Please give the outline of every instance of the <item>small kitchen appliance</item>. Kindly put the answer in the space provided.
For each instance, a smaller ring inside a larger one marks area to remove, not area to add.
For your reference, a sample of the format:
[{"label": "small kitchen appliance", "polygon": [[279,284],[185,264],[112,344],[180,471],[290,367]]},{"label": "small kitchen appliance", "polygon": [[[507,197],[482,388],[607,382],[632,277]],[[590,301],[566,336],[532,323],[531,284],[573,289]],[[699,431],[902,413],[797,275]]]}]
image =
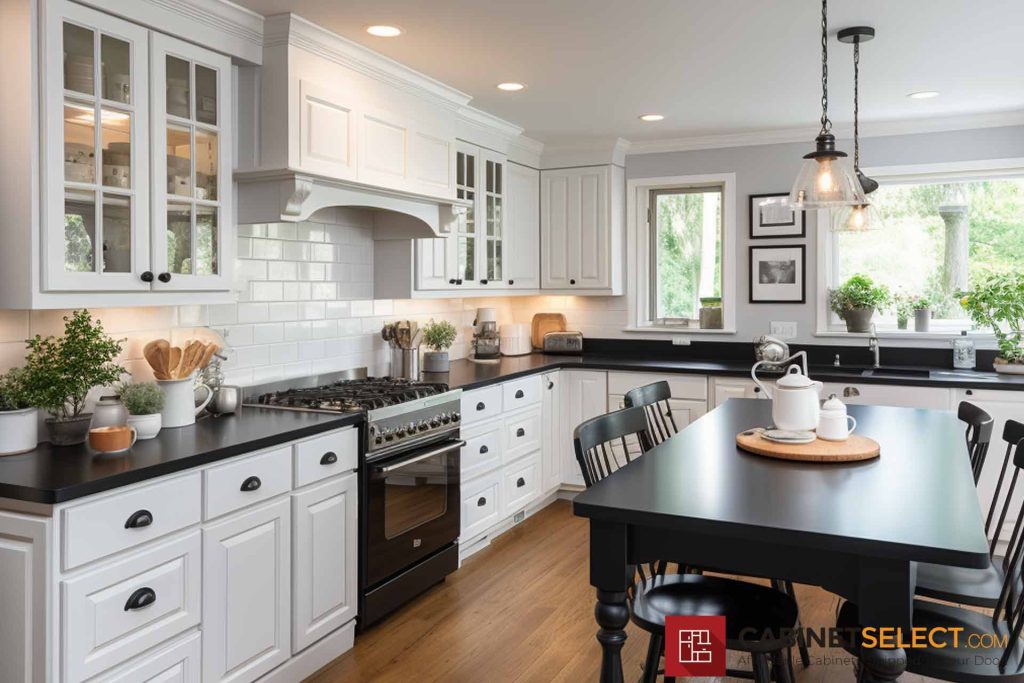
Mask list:
[{"label": "small kitchen appliance", "polygon": [[553,354],[578,354],[582,353],[583,347],[583,336],[581,332],[574,332],[565,331],[561,332],[549,332],[543,336],[543,349],[544,353]]},{"label": "small kitchen appliance", "polygon": [[755,358],[765,372],[782,372],[791,358],[789,346],[781,340],[767,335],[754,339],[755,349]]},{"label": "small kitchen appliance", "polygon": [[499,336],[495,308],[478,308],[476,318],[474,322],[474,334],[473,338],[474,358],[478,360],[496,359],[500,357],[500,334]]},{"label": "small kitchen appliance", "polygon": [[530,325],[521,323],[514,324],[505,324],[500,327],[500,349],[501,355],[508,356],[516,356],[525,355],[532,352],[531,333]]}]

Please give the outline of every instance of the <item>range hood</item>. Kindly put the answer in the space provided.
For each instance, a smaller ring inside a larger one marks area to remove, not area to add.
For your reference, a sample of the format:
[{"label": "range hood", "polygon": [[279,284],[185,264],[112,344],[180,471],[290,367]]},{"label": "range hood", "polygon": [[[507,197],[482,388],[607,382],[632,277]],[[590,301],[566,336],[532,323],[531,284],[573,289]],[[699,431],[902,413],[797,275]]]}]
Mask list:
[{"label": "range hood", "polygon": [[375,240],[434,238],[448,232],[450,227],[470,205],[469,201],[442,198],[391,189],[291,170],[273,171],[260,170],[235,172],[238,191],[236,216],[239,224],[306,221],[316,212],[332,208],[361,209],[372,219]]}]

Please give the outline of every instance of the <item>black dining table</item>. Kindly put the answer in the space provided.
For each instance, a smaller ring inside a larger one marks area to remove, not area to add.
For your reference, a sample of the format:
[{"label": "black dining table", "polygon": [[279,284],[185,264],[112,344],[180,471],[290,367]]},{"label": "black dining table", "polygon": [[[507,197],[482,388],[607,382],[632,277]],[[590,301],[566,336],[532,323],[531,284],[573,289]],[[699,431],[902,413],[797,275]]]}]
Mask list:
[{"label": "black dining table", "polygon": [[[627,589],[636,564],[659,559],[739,574],[784,579],[818,586],[859,604],[861,626],[911,628],[916,563],[923,562],[977,568],[989,566],[988,547],[964,438],[964,428],[952,412],[876,406],[849,406],[849,412],[857,419],[857,432],[880,443],[880,457],[852,463],[793,462],[756,455],[739,449],[734,439],[739,432],[771,423],[771,401],[733,398],[574,498],[574,514],[590,519],[590,582],[596,590],[597,639],[602,647],[601,682],[623,682],[621,655],[629,613]],[[900,649],[862,648],[860,658],[865,681],[893,681],[905,670],[905,652]]]}]

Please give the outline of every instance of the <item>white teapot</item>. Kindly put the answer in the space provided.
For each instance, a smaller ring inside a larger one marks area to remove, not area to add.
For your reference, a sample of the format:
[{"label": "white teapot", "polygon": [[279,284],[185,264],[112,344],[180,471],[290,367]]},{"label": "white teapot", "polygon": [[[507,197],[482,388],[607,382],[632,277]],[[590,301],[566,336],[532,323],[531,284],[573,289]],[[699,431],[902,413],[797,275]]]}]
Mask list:
[{"label": "white teapot", "polygon": [[776,383],[774,391],[769,390],[768,386],[761,383],[752,370],[752,377],[754,381],[772,401],[772,418],[776,428],[787,431],[812,431],[818,426],[820,410],[820,394],[823,387],[821,382],[812,380],[803,373],[798,365],[794,364],[788,367],[784,374]]}]

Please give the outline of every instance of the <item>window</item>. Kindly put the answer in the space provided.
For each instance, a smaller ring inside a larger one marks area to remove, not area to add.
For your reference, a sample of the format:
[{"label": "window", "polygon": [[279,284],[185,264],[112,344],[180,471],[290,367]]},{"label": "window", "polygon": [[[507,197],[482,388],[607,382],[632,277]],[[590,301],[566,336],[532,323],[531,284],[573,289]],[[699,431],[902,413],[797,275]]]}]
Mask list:
[{"label": "window", "polygon": [[648,243],[650,247],[649,293],[650,315],[652,322],[659,325],[690,325],[691,321],[700,321],[702,302],[706,308],[718,308],[719,314],[711,314],[710,325],[707,312],[704,327],[723,328],[721,314],[722,292],[723,186],[714,186],[659,189],[650,191],[649,206],[650,210]]},{"label": "window", "polygon": [[[925,297],[932,306],[932,331],[949,333],[970,327],[967,317],[959,305],[956,293],[970,286],[974,279],[986,273],[1019,269],[1024,261],[1024,175],[1024,170],[1015,176],[1009,172],[967,178],[950,175],[927,178],[908,176],[881,177],[882,185],[870,198],[883,224],[882,230],[862,233],[831,233],[831,262],[826,286],[835,287],[855,273],[864,273],[902,297]],[[891,307],[876,317],[878,328],[896,330],[898,326],[895,308]],[[835,314],[828,312],[829,330],[844,329]]]}]

